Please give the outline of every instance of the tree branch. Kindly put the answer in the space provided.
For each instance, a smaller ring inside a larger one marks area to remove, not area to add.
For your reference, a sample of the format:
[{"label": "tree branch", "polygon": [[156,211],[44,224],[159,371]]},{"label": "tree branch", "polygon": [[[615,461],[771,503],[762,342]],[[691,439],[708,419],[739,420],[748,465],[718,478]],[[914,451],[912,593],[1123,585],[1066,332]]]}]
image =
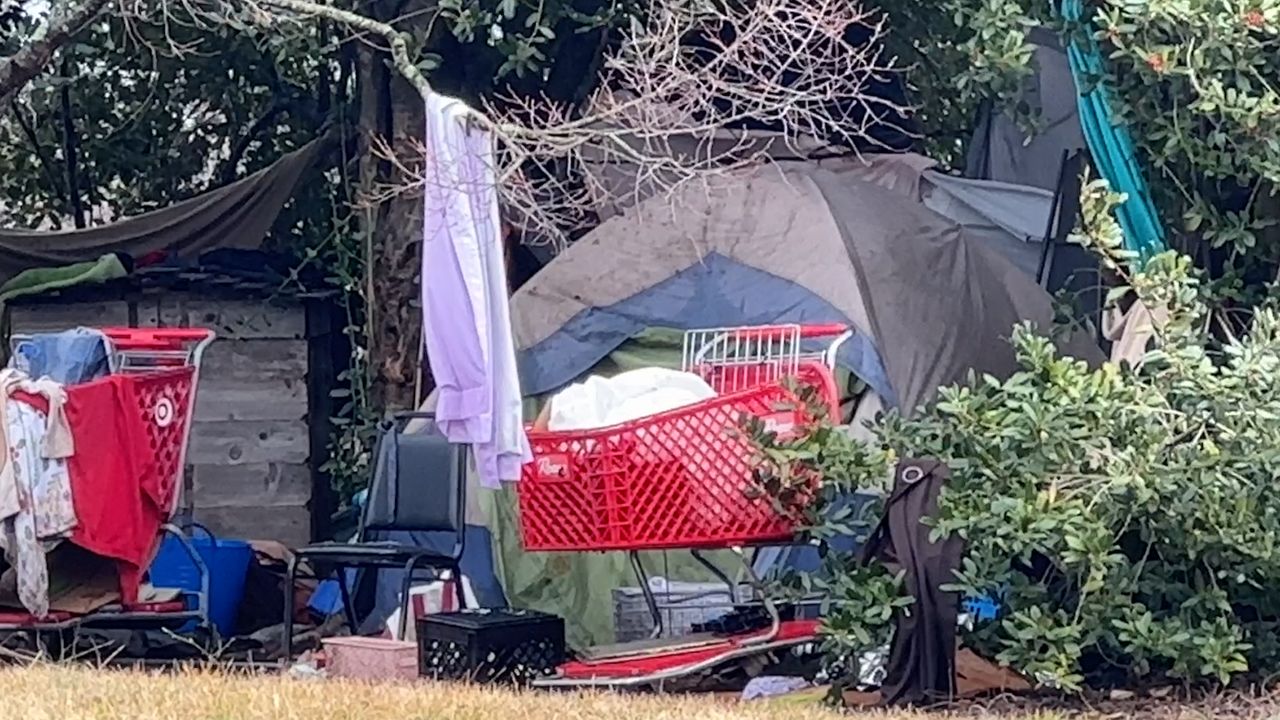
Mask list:
[{"label": "tree branch", "polygon": [[50,17],[48,29],[44,36],[10,56],[0,60],[0,101],[6,101],[16,92],[41,73],[51,61],[57,50],[68,42],[103,11],[110,0],[86,0],[77,7],[68,7],[62,3],[55,4]]},{"label": "tree branch", "polygon": [[[745,6],[643,0],[601,62],[599,82],[585,103],[571,103],[511,92],[488,98],[471,118],[494,135],[498,145],[496,176],[505,210],[527,232],[559,244],[582,228],[648,198],[662,195],[673,197],[687,186],[701,184],[708,190],[739,170],[784,157],[808,157],[826,147],[852,153],[880,142],[876,130],[894,131],[910,109],[879,90],[898,70],[895,58],[884,53],[885,16],[862,0],[756,0]],[[409,37],[390,23],[311,0],[174,0],[194,16],[221,25],[275,28],[317,20],[337,22],[361,34],[384,38],[387,46],[363,54],[389,53],[394,72],[405,78],[425,101],[433,90],[409,55]],[[395,167],[395,181],[372,189],[364,199],[375,205],[402,193],[419,191],[425,180],[417,164],[426,148],[412,145],[413,129],[398,127],[370,140],[375,154]]]},{"label": "tree branch", "polygon": [[71,61],[64,56],[62,71],[65,81],[60,89],[60,111],[62,126],[63,147],[66,173],[66,185],[70,202],[70,209],[76,228],[81,229],[87,227],[87,222],[84,205],[80,190],[81,182],[80,178],[78,145],[79,141],[75,126],[70,91]]},{"label": "tree branch", "polygon": [[348,26],[355,29],[379,35],[387,40],[393,65],[397,72],[412,84],[424,99],[431,93],[431,88],[426,78],[412,62],[408,53],[408,42],[406,36],[395,29],[392,25],[378,21],[363,15],[329,6],[303,0],[262,0],[262,4],[308,16],[328,19]]},{"label": "tree branch", "polygon": [[30,144],[37,158],[46,181],[56,196],[61,202],[66,203],[66,198],[62,182],[53,168],[53,163],[45,147],[41,144],[34,127],[21,108],[15,100],[10,99],[9,106],[19,127]]}]

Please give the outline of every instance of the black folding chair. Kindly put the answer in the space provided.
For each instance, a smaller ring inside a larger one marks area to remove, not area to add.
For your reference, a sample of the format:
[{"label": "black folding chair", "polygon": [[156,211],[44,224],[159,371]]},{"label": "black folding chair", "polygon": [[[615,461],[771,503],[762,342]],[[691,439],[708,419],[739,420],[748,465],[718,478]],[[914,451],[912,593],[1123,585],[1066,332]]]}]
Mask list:
[{"label": "black folding chair", "polygon": [[[299,564],[305,562],[317,569],[336,570],[345,616],[353,634],[358,626],[352,595],[343,570],[348,568],[403,569],[399,637],[405,637],[411,606],[409,594],[415,571],[422,569],[448,570],[461,603],[465,601],[460,563],[464,550],[465,524],[466,447],[451,443],[437,430],[432,413],[411,413],[398,415],[381,429],[375,451],[375,461],[366,504],[359,531],[351,543],[320,543],[298,549],[289,564],[285,587],[283,654],[286,660],[292,659],[294,584]],[[404,543],[369,540],[370,533],[397,532],[449,532],[457,538],[448,554]],[[412,420],[429,420],[427,430],[408,433],[405,428]]]}]

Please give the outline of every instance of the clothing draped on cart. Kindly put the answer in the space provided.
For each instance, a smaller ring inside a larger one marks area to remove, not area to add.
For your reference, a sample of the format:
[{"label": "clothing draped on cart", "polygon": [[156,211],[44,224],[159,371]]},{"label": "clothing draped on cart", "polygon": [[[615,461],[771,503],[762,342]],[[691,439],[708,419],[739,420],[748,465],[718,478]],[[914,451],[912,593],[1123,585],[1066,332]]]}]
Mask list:
[{"label": "clothing draped on cart", "polygon": [[[25,609],[37,618],[44,618],[49,612],[49,578],[45,553],[72,533],[78,524],[67,461],[71,446],[65,417],[55,423],[54,414],[60,417],[65,396],[60,388],[51,383],[34,383],[12,371],[0,372],[0,397],[4,397],[3,414],[4,469],[0,474],[0,485],[5,497],[13,496],[16,506],[0,510],[0,545],[15,577],[18,598]],[[8,394],[19,388],[28,393],[39,388],[47,413],[25,402],[10,399]],[[63,441],[50,443],[51,427],[58,423],[68,436]]]},{"label": "clothing draped on cart", "polygon": [[156,549],[159,530],[169,517],[168,503],[158,489],[140,481],[142,465],[155,455],[146,438],[129,420],[136,412],[138,402],[129,376],[113,375],[81,386],[67,405],[67,415],[76,434],[78,452],[70,460],[73,495],[80,523],[71,539],[86,550],[118,560],[123,602],[136,602],[142,573],[149,564]]},{"label": "clothing draped on cart", "polygon": [[[20,370],[10,368],[0,371],[0,402],[4,402],[17,391],[43,397],[47,404],[46,426],[41,445],[42,457],[56,459],[65,459],[75,455],[75,443],[65,412],[67,395],[63,385],[46,377],[35,380]],[[4,437],[0,435],[0,442],[4,442]]]},{"label": "clothing draped on cart", "polygon": [[904,591],[915,600],[908,609],[895,614],[895,629],[881,694],[885,704],[913,704],[954,698],[956,685],[956,631],[959,602],[959,594],[942,589],[954,579],[960,564],[964,543],[956,536],[931,540],[932,528],[923,521],[937,515],[939,492],[951,475],[949,469],[935,458],[905,459],[898,466],[893,490],[888,499],[881,520],[864,547],[864,562],[881,562],[904,573]]},{"label": "clothing draped on cart", "polygon": [[78,384],[102,377],[110,373],[108,342],[101,330],[87,328],[75,328],[57,333],[40,334],[23,340],[17,344],[10,365],[32,377],[46,377],[56,382],[68,385]]},{"label": "clothing draped on cart", "polygon": [[[142,573],[149,564],[157,546],[158,531],[169,516],[169,504],[163,491],[142,480],[154,454],[145,433],[141,433],[129,419],[137,414],[138,401],[129,376],[111,375],[104,378],[77,386],[65,402],[65,413],[75,439],[76,452],[67,462],[73,503],[78,522],[69,539],[82,549],[116,560],[120,583],[121,600],[126,603],[136,602]],[[48,401],[43,396],[19,393],[19,397],[43,411],[49,410]]]},{"label": "clothing draped on cart", "polygon": [[45,429],[39,443],[41,454],[44,458],[65,459],[74,454],[74,443],[64,412],[66,394],[61,386],[45,378],[32,380],[20,370],[6,369],[0,371],[0,417],[5,419],[0,425],[0,499],[0,519],[10,517],[19,510],[15,464],[10,459],[10,445],[8,427],[14,421],[6,409],[11,395],[16,392],[35,394],[45,398],[48,414]]}]

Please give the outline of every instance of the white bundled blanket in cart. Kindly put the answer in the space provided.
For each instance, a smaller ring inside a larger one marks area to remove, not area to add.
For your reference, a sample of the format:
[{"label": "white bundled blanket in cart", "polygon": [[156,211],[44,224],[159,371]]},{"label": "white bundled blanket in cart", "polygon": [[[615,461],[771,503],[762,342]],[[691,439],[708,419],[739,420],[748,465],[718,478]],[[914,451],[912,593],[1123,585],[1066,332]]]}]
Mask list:
[{"label": "white bundled blanket in cart", "polygon": [[660,368],[642,368],[607,378],[592,376],[582,382],[570,386],[555,395],[550,402],[547,428],[552,431],[585,430],[608,427],[694,404],[716,396],[715,391],[700,377],[695,374]]}]

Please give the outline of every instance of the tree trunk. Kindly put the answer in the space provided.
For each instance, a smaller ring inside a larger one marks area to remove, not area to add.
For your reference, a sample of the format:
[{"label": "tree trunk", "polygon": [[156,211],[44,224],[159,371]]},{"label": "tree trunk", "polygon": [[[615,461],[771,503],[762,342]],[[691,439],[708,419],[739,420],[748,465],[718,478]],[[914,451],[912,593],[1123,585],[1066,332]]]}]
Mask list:
[{"label": "tree trunk", "polygon": [[[416,405],[415,391],[422,343],[420,297],[420,279],[423,209],[420,193],[404,193],[370,208],[364,213],[364,233],[367,250],[366,285],[368,337],[374,401],[382,411],[411,409]],[[422,98],[416,89],[386,64],[386,55],[362,43],[358,52],[361,89],[361,185],[367,196],[379,185],[407,184],[412,180],[402,177],[394,166],[379,159],[370,147],[375,137],[386,138],[406,166],[413,157],[415,143],[422,140],[425,121]],[[430,13],[414,13],[428,4],[420,0],[373,4],[379,20],[409,16],[419,17],[424,26]],[[418,30],[403,22],[396,27],[408,34]]]},{"label": "tree trunk", "polygon": [[70,59],[64,59],[62,70],[64,83],[60,89],[60,111],[62,126],[63,147],[66,175],[66,185],[70,202],[68,208],[77,229],[87,228],[86,214],[81,194],[81,184],[79,166],[79,139],[75,126],[72,102],[70,92],[70,83],[73,76]]}]

